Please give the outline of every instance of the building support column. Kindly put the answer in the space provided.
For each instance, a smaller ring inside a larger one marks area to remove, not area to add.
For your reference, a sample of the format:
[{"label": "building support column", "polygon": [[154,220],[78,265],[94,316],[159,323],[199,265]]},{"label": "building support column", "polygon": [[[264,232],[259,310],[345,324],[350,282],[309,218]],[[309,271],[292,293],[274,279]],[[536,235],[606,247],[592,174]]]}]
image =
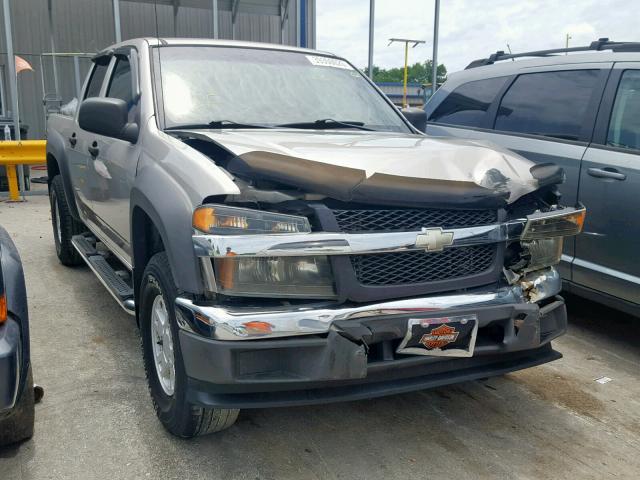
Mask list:
[{"label": "building support column", "polygon": [[236,19],[237,17],[240,0],[232,0],[232,39],[236,39],[237,34],[236,33]]},{"label": "building support column", "polygon": [[213,25],[213,38],[218,40],[219,36],[219,17],[218,4],[218,0],[212,0]]},{"label": "building support column", "polygon": [[[10,6],[9,0],[3,0],[3,8],[7,55],[8,80],[10,92],[12,109],[12,116],[14,128],[14,140],[21,141],[19,111],[18,98],[17,77],[15,65],[15,58],[13,45]],[[24,200],[25,182],[23,165],[19,165],[18,170],[19,188],[21,194]]]},{"label": "building support column", "polygon": [[[52,0],[48,0],[48,20],[50,32],[51,56],[53,74],[55,95],[58,95],[59,89],[58,77],[57,66],[57,61],[55,43],[54,30],[53,25]],[[46,94],[46,90],[42,92]]]},{"label": "building support column", "polygon": [[122,41],[121,29],[120,14],[120,5],[119,0],[113,0],[114,29],[115,37],[116,44]]},{"label": "building support column", "polygon": [[285,24],[288,18],[289,0],[280,0],[280,18],[281,40],[281,44],[286,44],[285,39],[286,39],[285,34]]}]

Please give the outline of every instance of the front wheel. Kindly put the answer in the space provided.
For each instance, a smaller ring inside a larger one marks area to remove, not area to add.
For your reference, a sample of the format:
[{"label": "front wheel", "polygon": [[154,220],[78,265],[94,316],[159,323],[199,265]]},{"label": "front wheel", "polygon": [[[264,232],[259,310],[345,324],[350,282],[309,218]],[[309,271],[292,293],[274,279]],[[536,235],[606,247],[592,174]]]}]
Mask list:
[{"label": "front wheel", "polygon": [[223,430],[231,426],[236,420],[240,410],[234,409],[206,408],[191,404],[186,400],[187,386],[187,377],[184,367],[178,336],[178,329],[175,317],[174,302],[178,294],[171,272],[166,253],[160,252],[153,256],[145,269],[141,283],[139,313],[143,359],[150,393],[156,413],[164,427],[171,433],[179,437],[188,438]]}]

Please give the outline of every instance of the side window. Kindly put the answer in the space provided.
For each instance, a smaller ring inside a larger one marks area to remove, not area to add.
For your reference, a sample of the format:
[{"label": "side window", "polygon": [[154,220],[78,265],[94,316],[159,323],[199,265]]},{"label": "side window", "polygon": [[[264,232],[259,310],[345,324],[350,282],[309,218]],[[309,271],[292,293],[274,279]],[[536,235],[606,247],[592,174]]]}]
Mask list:
[{"label": "side window", "polygon": [[588,121],[586,117],[592,94],[598,82],[599,70],[574,70],[524,74],[519,76],[502,99],[495,124],[495,130],[533,134],[572,140],[587,140],[581,137],[582,127]]},{"label": "side window", "polygon": [[485,126],[486,113],[496,96],[504,85],[506,81],[507,77],[498,77],[484,80],[473,81],[462,85],[455,89],[435,110],[429,119],[431,122],[467,126],[480,127]]},{"label": "side window", "polygon": [[92,72],[85,94],[84,98],[88,98],[95,97],[99,96],[100,90],[108,68],[108,62],[105,64],[96,64]]},{"label": "side window", "polygon": [[640,70],[626,70],[622,76],[617,91],[609,126],[607,138],[607,145],[623,148],[640,149]]},{"label": "side window", "polygon": [[131,109],[133,101],[132,82],[132,77],[129,59],[125,57],[118,57],[117,62],[113,71],[107,93],[107,97],[118,98],[124,100]]}]

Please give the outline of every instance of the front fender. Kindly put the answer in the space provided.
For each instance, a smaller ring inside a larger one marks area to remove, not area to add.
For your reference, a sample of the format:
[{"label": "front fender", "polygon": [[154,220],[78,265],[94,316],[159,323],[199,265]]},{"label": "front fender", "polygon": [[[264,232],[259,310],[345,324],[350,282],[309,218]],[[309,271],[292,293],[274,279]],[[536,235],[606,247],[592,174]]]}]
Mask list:
[{"label": "front fender", "polygon": [[[69,163],[65,151],[65,143],[61,134],[57,131],[52,129],[48,129],[47,134],[47,145],[46,149],[47,155],[47,165],[49,184],[53,179],[54,175],[58,172],[62,177],[63,185],[66,199],[69,206],[71,215],[77,220],[81,220],[75,200],[74,192],[70,173]],[[57,172],[55,168],[50,162],[54,162],[57,167]]]},{"label": "front fender", "polygon": [[[192,218],[193,206],[187,194],[174,179],[154,162],[150,162],[140,170],[131,193],[130,212],[130,218],[134,220],[134,212],[137,207],[145,212],[154,224],[160,234],[171,268],[176,285],[179,290],[199,294],[203,292],[202,279],[192,241]],[[136,265],[136,257],[134,253],[133,260],[135,283],[137,285],[142,268]],[[135,253],[136,236],[134,234],[134,226],[132,220],[131,231],[132,245]]]},{"label": "front fender", "polygon": [[20,372],[22,372],[20,380],[20,392],[24,382],[30,361],[28,311],[26,290],[23,270],[21,260],[18,251],[5,229],[0,226],[0,274],[2,277],[7,303],[7,309],[12,319],[16,322],[20,330],[21,358]]}]

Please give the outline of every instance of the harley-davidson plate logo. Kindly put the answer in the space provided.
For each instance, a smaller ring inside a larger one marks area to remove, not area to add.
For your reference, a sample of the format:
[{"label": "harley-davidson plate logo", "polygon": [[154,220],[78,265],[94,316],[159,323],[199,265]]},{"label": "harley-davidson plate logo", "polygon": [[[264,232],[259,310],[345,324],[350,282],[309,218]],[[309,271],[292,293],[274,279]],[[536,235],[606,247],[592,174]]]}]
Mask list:
[{"label": "harley-davidson plate logo", "polygon": [[441,348],[457,340],[459,333],[456,329],[457,328],[444,324],[431,330],[431,332],[422,336],[419,342],[428,349],[436,349]]}]

